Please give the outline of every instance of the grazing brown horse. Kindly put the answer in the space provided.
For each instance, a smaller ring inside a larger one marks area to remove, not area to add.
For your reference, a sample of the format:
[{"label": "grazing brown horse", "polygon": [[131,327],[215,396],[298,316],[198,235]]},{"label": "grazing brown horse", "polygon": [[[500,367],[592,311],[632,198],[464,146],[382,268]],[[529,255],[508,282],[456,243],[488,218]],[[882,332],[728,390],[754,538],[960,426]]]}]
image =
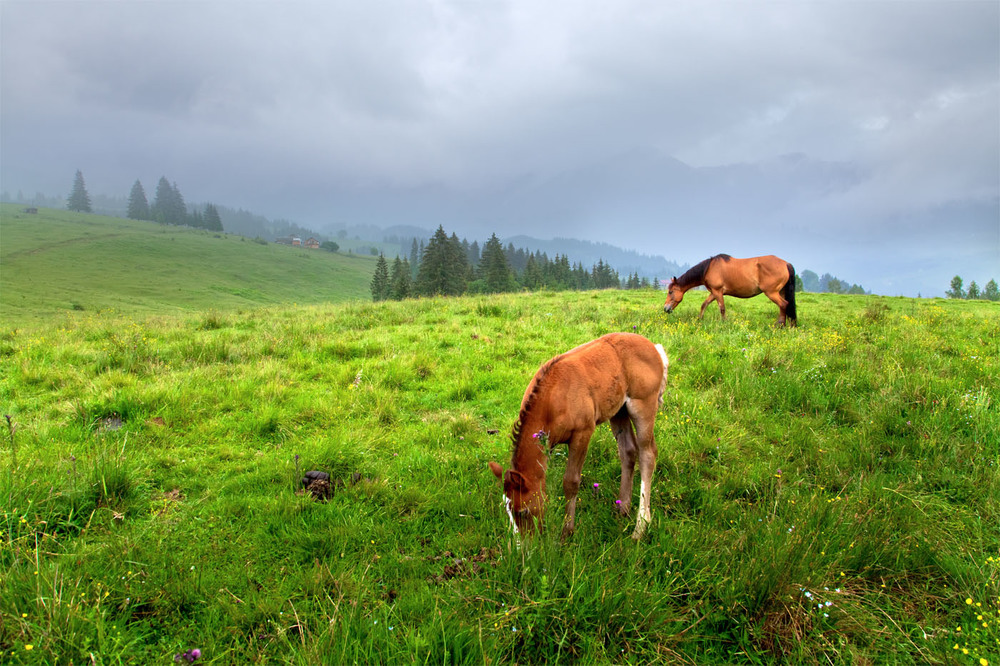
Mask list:
[{"label": "grazing brown horse", "polygon": [[787,320],[792,327],[797,325],[795,298],[795,273],[793,265],[773,255],[741,259],[724,254],[719,254],[701,262],[684,273],[680,278],[674,277],[668,285],[668,297],[663,309],[669,314],[682,300],[685,292],[696,286],[705,285],[711,293],[702,305],[699,317],[703,316],[706,307],[714,300],[718,302],[721,317],[725,320],[726,312],[723,296],[730,295],[740,298],[748,298],[763,293],[779,307],[777,324],[782,327]]},{"label": "grazing brown horse", "polygon": [[557,444],[568,443],[569,454],[563,481],[563,488],[567,503],[562,534],[564,538],[572,534],[582,469],[592,435],[599,424],[609,420],[617,442],[622,471],[618,508],[623,515],[629,513],[635,464],[638,457],[641,480],[639,512],[633,538],[640,539],[651,519],[650,493],[657,452],[654,436],[654,425],[667,380],[668,359],[662,347],[639,335],[628,333],[612,333],[577,347],[544,363],[536,373],[525,391],[519,417],[510,435],[514,444],[510,469],[505,470],[495,462],[488,463],[492,471],[503,482],[504,502],[515,533],[530,532],[541,525],[545,511],[547,458],[546,443],[550,449]]}]

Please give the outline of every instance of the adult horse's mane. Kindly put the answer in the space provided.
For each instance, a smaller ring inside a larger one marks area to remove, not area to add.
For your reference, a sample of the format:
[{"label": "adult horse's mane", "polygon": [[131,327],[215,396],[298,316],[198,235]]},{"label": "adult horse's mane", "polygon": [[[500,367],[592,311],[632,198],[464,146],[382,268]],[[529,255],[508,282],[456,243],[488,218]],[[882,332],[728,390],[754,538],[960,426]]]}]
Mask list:
[{"label": "adult horse's mane", "polygon": [[720,259],[730,260],[731,256],[727,254],[718,254],[700,262],[681,275],[679,278],[675,278],[677,285],[683,288],[692,285],[704,284],[705,278],[705,274],[713,260]]},{"label": "adult horse's mane", "polygon": [[513,453],[516,454],[521,440],[521,430],[528,413],[531,409],[539,392],[541,382],[545,377],[553,365],[563,356],[559,355],[544,363],[534,377],[530,386],[531,387],[526,399],[524,401],[517,420],[514,425],[510,436],[514,446]]}]

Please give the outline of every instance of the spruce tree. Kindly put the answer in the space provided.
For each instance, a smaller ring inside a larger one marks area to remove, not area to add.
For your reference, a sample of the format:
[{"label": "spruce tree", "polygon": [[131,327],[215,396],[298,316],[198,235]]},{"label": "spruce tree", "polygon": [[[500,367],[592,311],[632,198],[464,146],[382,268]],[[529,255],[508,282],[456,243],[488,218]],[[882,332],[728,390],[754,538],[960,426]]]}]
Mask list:
[{"label": "spruce tree", "polygon": [[151,207],[152,218],[156,221],[161,223],[179,225],[185,225],[190,223],[185,202],[176,184],[171,184],[165,177],[161,177],[158,183],[153,203]]},{"label": "spruce tree", "polygon": [[471,275],[471,271],[467,259],[467,253],[454,231],[448,241],[447,252],[449,264],[448,285],[447,295],[460,295],[466,292]]},{"label": "spruce tree", "polygon": [[140,181],[137,179],[132,187],[128,200],[127,217],[134,220],[151,220],[150,208],[145,191]]},{"label": "spruce tree", "polygon": [[168,180],[162,175],[158,182],[153,201],[151,205],[151,213],[154,220],[162,224],[167,223],[167,211],[170,206],[170,201],[172,197],[172,189]]},{"label": "spruce tree", "polygon": [[536,255],[533,254],[528,256],[527,262],[521,280],[523,286],[529,290],[534,291],[540,289],[544,283],[544,276],[538,259],[536,259]]},{"label": "spruce tree", "polygon": [[486,243],[482,252],[480,264],[480,275],[484,282],[487,293],[498,293],[511,291],[513,287],[512,277],[506,254],[495,232]]},{"label": "spruce tree", "polygon": [[407,260],[402,260],[397,256],[393,264],[390,276],[390,284],[391,298],[395,300],[402,300],[410,297],[411,285],[411,279],[410,268]]},{"label": "spruce tree", "polygon": [[413,238],[411,248],[410,250],[409,263],[411,271],[411,280],[415,280],[417,276],[419,264],[419,259],[422,253],[422,248],[418,248],[418,242],[416,238]]},{"label": "spruce tree", "polygon": [[461,244],[454,233],[450,239],[440,225],[422,252],[418,269],[415,287],[418,294],[426,296],[445,295],[459,295],[465,292],[467,266]]},{"label": "spruce tree", "polygon": [[172,185],[173,194],[172,198],[174,210],[174,217],[176,221],[171,223],[181,225],[185,225],[190,223],[189,217],[187,211],[187,206],[175,181]]},{"label": "spruce tree", "polygon": [[216,206],[210,203],[206,204],[204,216],[204,226],[207,230],[220,232],[224,230],[221,219]]},{"label": "spruce tree", "polygon": [[84,179],[81,171],[77,170],[75,176],[72,190],[67,202],[67,209],[72,211],[92,213],[91,201],[85,186]]},{"label": "spruce tree", "polygon": [[966,298],[970,300],[977,300],[981,298],[981,294],[980,289],[975,280],[970,282],[967,292]]},{"label": "spruce tree", "polygon": [[387,300],[390,294],[390,287],[388,269],[387,263],[383,254],[380,254],[377,262],[376,267],[371,284],[371,292],[373,300],[377,302]]}]

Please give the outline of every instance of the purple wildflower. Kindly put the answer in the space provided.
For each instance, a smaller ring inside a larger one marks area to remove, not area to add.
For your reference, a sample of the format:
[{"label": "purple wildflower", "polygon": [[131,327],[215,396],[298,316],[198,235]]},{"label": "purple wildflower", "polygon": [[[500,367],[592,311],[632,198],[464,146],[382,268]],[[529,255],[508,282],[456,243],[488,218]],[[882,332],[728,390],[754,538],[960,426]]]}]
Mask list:
[{"label": "purple wildflower", "polygon": [[179,653],[174,656],[174,661],[179,663],[185,661],[188,663],[193,663],[202,656],[201,650],[197,648],[190,650],[183,653]]}]

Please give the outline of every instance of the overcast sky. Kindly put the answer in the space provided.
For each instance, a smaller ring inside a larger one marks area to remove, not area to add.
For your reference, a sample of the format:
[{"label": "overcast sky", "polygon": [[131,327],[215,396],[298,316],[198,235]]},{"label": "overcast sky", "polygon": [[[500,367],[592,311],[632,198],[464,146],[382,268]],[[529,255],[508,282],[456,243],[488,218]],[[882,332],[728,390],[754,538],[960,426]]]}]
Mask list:
[{"label": "overcast sky", "polygon": [[689,264],[723,251],[736,256],[775,253],[803,269],[826,272],[886,295],[942,295],[954,274],[981,284],[1000,277],[1000,1],[693,2],[352,0],[346,2],[2,0],[0,4],[0,188],[11,193],[68,195],[76,169],[82,170],[90,193],[125,196],[138,178],[151,198],[160,175],[176,183],[188,202],[213,202],[318,228],[331,223],[438,226],[473,240],[522,234],[601,241]]}]

